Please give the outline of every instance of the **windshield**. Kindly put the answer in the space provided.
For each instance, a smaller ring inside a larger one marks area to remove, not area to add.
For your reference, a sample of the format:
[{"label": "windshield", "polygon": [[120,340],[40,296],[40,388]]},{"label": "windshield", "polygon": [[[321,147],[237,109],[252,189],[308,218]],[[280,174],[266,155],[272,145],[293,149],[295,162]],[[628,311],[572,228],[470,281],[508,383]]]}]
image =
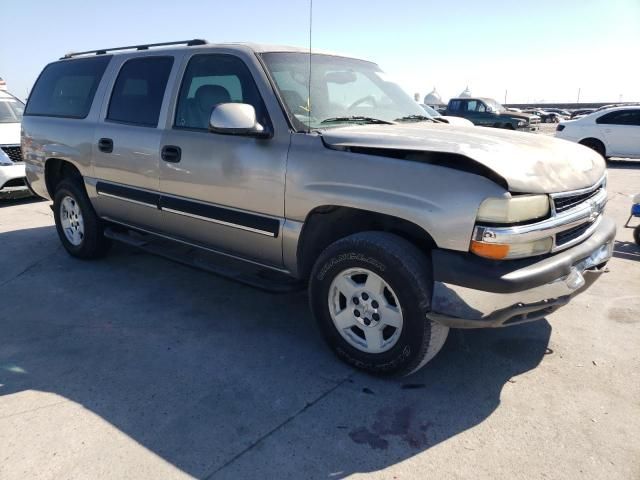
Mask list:
[{"label": "windshield", "polygon": [[492,99],[484,99],[485,103],[493,109],[494,111],[499,112],[505,112],[506,110],[504,106],[498,102]]},{"label": "windshield", "polygon": [[0,97],[0,123],[21,123],[24,109],[24,105],[18,99],[10,98]]},{"label": "windshield", "polygon": [[[388,123],[398,121],[420,121],[425,119],[425,112],[417,103],[396,84],[386,79],[384,74],[376,64],[360,60],[319,54],[310,55],[303,53],[264,53],[262,57],[274,81],[296,130],[325,128],[357,123]],[[309,67],[311,63],[311,88],[309,88]]]}]

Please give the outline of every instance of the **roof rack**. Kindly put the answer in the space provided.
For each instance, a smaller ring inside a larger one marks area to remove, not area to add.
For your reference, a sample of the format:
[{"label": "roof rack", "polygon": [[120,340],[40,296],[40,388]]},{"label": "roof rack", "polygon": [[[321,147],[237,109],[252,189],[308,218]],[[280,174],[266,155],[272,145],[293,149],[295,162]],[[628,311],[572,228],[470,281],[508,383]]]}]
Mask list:
[{"label": "roof rack", "polygon": [[140,45],[128,46],[114,48],[94,50],[79,52],[69,52],[60,59],[66,59],[78,56],[92,54],[99,55],[103,55],[109,52],[128,50],[147,50],[150,48],[167,46],[180,45],[193,46],[204,45],[208,43],[206,40],[199,39],[188,40]]}]

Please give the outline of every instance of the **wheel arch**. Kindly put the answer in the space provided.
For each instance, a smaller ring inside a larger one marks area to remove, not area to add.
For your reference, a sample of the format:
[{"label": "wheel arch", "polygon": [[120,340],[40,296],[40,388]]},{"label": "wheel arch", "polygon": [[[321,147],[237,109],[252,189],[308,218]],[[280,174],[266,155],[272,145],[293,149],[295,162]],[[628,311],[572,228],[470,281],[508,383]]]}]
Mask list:
[{"label": "wheel arch", "polygon": [[428,232],[418,225],[402,218],[367,210],[335,205],[323,205],[315,208],[309,212],[303,225],[297,247],[297,273],[300,278],[308,278],[315,261],[324,249],[336,241],[353,234],[366,231],[383,231],[396,234],[415,245],[421,250],[426,252],[437,246],[433,238]]},{"label": "wheel arch", "polygon": [[606,144],[603,140],[597,137],[591,136],[580,139],[577,143],[578,143],[584,146],[590,147],[591,149],[590,144],[598,144],[601,146],[602,150],[602,155],[606,158],[607,151]]},{"label": "wheel arch", "polygon": [[[45,174],[45,185],[50,198],[54,198],[57,185],[65,178],[69,178],[81,180],[82,176],[78,167],[72,161],[54,157],[46,159],[44,168]],[[81,182],[83,189],[85,184]]]}]

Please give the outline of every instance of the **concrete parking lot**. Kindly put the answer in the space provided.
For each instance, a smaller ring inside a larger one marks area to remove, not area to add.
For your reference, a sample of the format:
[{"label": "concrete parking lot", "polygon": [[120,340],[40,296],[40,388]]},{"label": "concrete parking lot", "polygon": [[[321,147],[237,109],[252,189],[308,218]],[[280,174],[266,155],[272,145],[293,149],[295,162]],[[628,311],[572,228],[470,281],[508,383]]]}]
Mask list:
[{"label": "concrete parking lot", "polygon": [[325,478],[640,479],[640,249],[632,243],[632,230],[622,228],[630,207],[630,194],[640,193],[640,164],[615,161],[610,170],[608,211],[620,225],[610,270],[592,289],[544,321],[495,331],[453,331],[440,355],[422,371],[404,379],[379,379],[353,371],[336,359],[322,342],[308,311],[306,294],[272,295],[118,245],[106,259],[89,263],[70,258],[58,242],[48,201],[0,200],[0,479],[10,479]]}]

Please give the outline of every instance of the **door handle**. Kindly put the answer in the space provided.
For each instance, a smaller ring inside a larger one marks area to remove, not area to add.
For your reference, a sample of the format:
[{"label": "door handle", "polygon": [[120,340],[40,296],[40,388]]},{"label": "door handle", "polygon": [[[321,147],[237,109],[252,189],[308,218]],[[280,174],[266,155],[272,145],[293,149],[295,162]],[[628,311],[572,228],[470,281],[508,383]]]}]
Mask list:
[{"label": "door handle", "polygon": [[100,138],[98,142],[98,146],[99,150],[105,153],[112,153],[113,149],[113,140],[109,138]]},{"label": "door handle", "polygon": [[180,162],[181,158],[181,148],[176,146],[171,145],[167,145],[162,148],[161,154],[161,158],[166,162],[172,163],[176,163]]}]

